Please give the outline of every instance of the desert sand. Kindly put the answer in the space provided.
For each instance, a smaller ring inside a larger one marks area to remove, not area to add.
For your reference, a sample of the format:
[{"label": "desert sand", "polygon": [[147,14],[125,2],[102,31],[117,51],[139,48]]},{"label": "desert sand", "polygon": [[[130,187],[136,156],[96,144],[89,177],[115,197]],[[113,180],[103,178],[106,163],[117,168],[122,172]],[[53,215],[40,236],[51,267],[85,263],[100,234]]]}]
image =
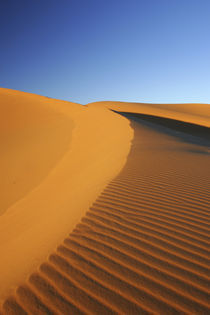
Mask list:
[{"label": "desert sand", "polygon": [[1,190],[0,211],[0,276],[0,314],[203,314],[210,314],[210,136],[210,104],[150,104],[115,102],[99,102],[83,105],[7,89],[0,89],[0,128],[1,148],[0,165],[1,173],[0,186]]}]

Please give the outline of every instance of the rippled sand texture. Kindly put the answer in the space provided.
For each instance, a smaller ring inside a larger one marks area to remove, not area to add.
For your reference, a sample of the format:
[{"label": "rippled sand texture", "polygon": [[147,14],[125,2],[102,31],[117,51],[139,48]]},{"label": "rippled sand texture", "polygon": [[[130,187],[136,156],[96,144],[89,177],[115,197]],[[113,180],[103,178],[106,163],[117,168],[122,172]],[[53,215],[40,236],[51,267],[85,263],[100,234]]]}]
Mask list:
[{"label": "rippled sand texture", "polygon": [[[210,314],[210,249],[209,245],[210,227],[209,221],[210,203],[210,155],[208,137],[198,138],[189,131],[189,125],[184,125],[188,130],[187,135],[179,128],[168,129],[164,120],[155,123],[145,117],[128,115],[126,119],[130,120],[134,132],[134,136],[126,163],[120,174],[110,181],[75,228],[41,266],[37,271],[32,273],[27,281],[18,287],[15,294],[5,300],[2,310],[2,314],[144,314]],[[206,135],[210,134],[207,127]]]}]

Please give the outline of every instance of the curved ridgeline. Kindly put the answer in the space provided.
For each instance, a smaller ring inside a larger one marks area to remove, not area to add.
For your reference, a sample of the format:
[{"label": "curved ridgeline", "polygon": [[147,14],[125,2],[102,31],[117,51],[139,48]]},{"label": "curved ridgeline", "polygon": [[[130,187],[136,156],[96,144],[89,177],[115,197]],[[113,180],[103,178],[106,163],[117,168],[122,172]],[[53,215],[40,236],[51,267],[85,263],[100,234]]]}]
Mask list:
[{"label": "curved ridgeline", "polygon": [[[7,314],[198,314],[210,314],[210,250],[209,246],[210,234],[209,214],[210,210],[210,179],[209,175],[210,161],[206,150],[207,140],[209,140],[209,129],[202,127],[146,115],[135,115],[126,113],[125,116],[131,118],[131,125],[135,133],[130,153],[125,166],[121,172],[103,191],[74,230],[40,268],[30,276],[29,280],[18,288],[15,295],[8,298],[4,303],[2,313]],[[150,123],[146,124],[135,120],[137,118]],[[182,131],[191,136],[189,140],[182,133]],[[171,132],[159,127],[170,127]],[[201,137],[198,145],[196,136]]]}]

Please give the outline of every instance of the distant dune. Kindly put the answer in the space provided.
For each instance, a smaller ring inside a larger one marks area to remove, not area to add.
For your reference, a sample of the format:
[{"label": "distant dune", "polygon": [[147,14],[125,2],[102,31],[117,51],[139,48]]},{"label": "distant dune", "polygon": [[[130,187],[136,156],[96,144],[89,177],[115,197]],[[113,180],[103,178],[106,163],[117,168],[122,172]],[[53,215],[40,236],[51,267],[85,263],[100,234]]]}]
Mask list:
[{"label": "distant dune", "polygon": [[210,128],[210,104],[145,104],[114,102],[96,102],[86,106],[6,89],[0,89],[0,101],[1,173],[0,186],[1,190],[0,211],[0,272],[1,276],[0,297],[2,314],[192,314],[210,314]]}]

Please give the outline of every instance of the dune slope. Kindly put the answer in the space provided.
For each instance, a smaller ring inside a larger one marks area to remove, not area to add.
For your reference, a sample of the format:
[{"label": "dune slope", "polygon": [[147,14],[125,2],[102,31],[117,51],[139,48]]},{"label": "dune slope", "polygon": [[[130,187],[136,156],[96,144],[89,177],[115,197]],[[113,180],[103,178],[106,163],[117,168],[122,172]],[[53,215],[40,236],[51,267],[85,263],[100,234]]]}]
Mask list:
[{"label": "dune slope", "polygon": [[[1,146],[0,165],[1,169],[0,188],[1,193],[0,206],[0,215],[2,215],[10,206],[23,197],[43,180],[53,167],[64,155],[70,146],[74,123],[72,119],[51,105],[47,98],[42,98],[38,96],[4,89],[0,91],[0,105],[1,121],[0,128]],[[72,111],[81,106],[76,104],[71,104]]]}]

